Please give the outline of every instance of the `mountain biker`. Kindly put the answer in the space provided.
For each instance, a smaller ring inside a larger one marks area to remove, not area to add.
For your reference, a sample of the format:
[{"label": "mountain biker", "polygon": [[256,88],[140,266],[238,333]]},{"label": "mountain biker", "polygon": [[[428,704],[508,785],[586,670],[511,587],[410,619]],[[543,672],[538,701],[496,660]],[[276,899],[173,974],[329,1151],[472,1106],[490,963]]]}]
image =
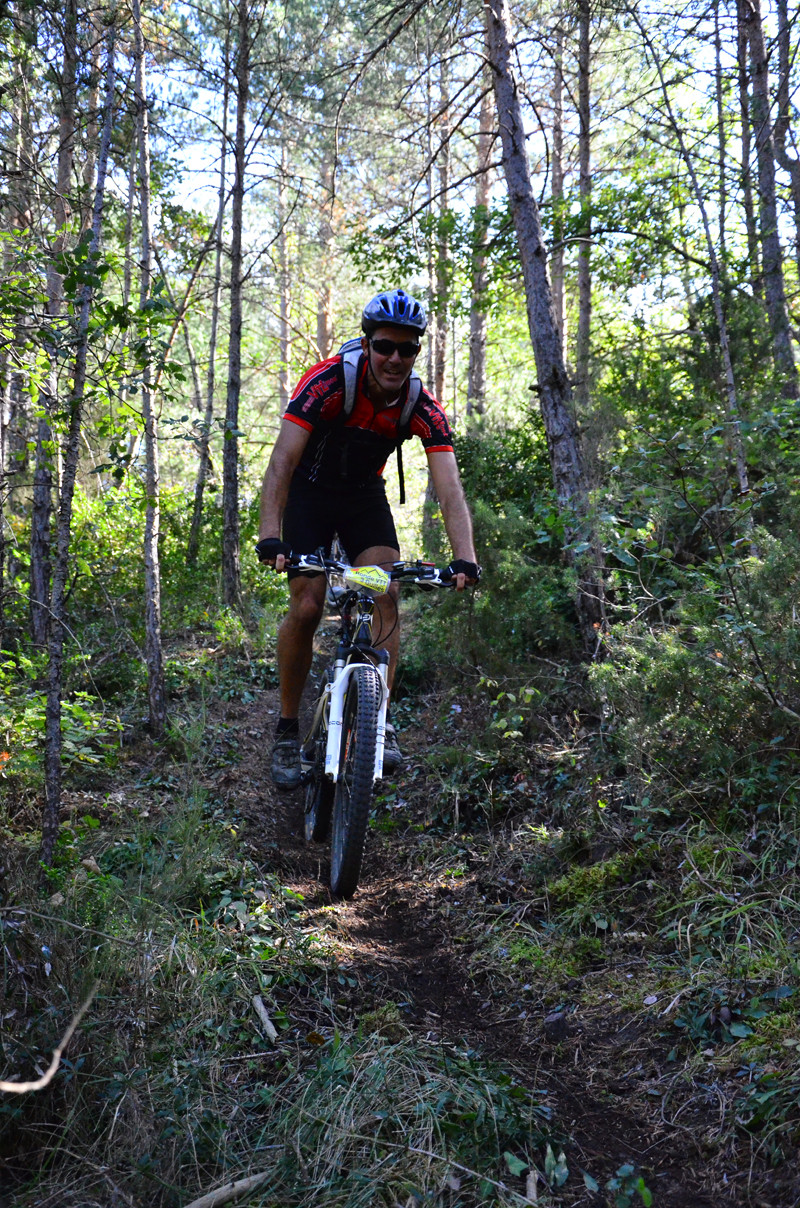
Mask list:
[{"label": "mountain biker", "polygon": [[[382,469],[390,454],[401,442],[400,419],[427,320],[422,304],[400,288],[379,293],[363,308],[360,358],[357,363],[352,410],[346,415],[344,357],[340,354],[316,364],[302,377],[289,402],[262,484],[259,536],[256,551],[260,561],[281,571],[290,552],[311,553],[321,547],[328,549],[336,533],[352,565],[392,564],[400,558],[396,529],[386,495]],[[324,612],[326,578],[289,571],[290,606],[277,634],[281,708],[272,755],[272,779],[279,789],[296,789],[301,779],[298,715],[302,692],[312,661],[314,635]],[[421,438],[454,557],[451,567],[459,590],[477,581],[480,573],[474,548],[471,519],[458,472],[449,425],[442,407],[414,378],[419,395],[409,422],[409,434]],[[390,651],[389,688],[393,681],[399,643],[396,586],[375,601],[374,644]],[[402,760],[394,727],[387,721],[384,769],[395,771]]]}]

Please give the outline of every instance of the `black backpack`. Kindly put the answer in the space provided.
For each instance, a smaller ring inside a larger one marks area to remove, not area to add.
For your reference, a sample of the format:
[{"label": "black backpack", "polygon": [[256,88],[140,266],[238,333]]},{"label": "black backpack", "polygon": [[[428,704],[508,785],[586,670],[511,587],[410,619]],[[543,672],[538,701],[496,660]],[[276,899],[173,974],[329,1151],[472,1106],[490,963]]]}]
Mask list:
[{"label": "black backpack", "polygon": [[[342,361],[344,380],[344,402],[341,414],[342,424],[351,415],[354,407],[359,368],[363,354],[360,338],[354,338],[344,342],[339,351]],[[405,503],[404,479],[401,444],[411,436],[411,420],[422,390],[422,380],[413,369],[408,381],[408,397],[403,406],[398,428],[399,443],[397,447],[397,458],[400,498],[400,505]]]}]

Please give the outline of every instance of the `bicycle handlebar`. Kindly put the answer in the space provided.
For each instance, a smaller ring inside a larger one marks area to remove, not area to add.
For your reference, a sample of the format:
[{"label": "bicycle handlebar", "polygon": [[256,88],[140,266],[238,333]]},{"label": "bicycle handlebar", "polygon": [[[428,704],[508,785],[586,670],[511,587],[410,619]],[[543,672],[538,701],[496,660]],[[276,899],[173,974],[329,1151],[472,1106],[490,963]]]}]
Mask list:
[{"label": "bicycle handlebar", "polygon": [[[441,568],[432,563],[417,560],[396,562],[386,571],[391,581],[417,585],[424,588],[447,587],[455,587],[455,578],[448,568]],[[317,554],[292,554],[286,559],[285,570],[297,570],[302,573],[325,573],[344,574],[349,570],[366,568],[352,568],[350,564],[335,559],[322,557]]]}]

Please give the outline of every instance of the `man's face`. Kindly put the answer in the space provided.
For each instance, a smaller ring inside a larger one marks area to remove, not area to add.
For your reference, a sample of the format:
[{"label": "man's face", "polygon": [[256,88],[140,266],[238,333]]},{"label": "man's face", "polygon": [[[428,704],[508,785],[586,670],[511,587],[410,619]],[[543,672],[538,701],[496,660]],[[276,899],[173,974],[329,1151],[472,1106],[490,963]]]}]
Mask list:
[{"label": "man's face", "polygon": [[[382,325],[369,337],[362,337],[362,347],[367,354],[372,373],[379,387],[390,396],[396,396],[411,373],[417,353],[413,351],[408,355],[401,355],[412,346],[418,349],[419,343],[419,335],[411,329],[393,325]],[[388,351],[384,341],[390,342],[394,347]]]}]

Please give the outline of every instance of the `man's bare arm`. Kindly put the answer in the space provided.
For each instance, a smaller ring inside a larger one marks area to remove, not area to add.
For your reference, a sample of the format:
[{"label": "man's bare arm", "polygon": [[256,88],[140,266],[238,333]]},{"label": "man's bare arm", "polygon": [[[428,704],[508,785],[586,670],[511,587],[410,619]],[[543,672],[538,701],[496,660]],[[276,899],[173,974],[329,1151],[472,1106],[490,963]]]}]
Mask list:
[{"label": "man's bare arm", "polygon": [[[290,482],[310,436],[308,430],[290,421],[283,421],[262,483],[260,507],[259,539],[270,537],[280,537],[283,516],[288,496]],[[283,556],[279,555],[281,564],[278,569],[283,569]]]},{"label": "man's bare arm", "polygon": [[428,453],[428,462],[435,491],[440,504],[446,531],[455,558],[478,564],[474,546],[471,516],[461,482],[455,455],[448,450]]}]

